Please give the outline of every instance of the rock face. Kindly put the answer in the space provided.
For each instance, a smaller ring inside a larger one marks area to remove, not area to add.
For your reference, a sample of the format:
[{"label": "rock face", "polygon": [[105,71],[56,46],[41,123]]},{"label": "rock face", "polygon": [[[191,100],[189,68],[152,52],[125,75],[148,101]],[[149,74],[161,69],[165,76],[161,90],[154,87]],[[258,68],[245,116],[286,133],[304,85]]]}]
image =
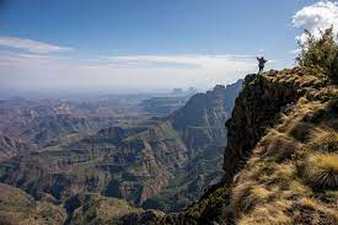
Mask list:
[{"label": "rock face", "polygon": [[211,91],[207,92],[207,94],[198,94],[192,97],[184,107],[171,115],[170,120],[174,127],[183,137],[185,143],[191,148],[204,148],[206,144],[210,144],[211,140],[221,141],[222,145],[225,138],[224,125],[219,121],[226,121],[230,116],[234,103],[233,99],[235,99],[240,90],[241,86],[238,82],[237,84],[229,85],[226,89],[223,85],[218,85]]},{"label": "rock face", "polygon": [[[287,105],[296,102],[301,95],[299,87],[295,86],[295,84],[291,82],[273,82],[274,80],[265,79],[252,73],[245,78],[245,85],[237,100],[232,114],[232,118],[227,122],[227,127],[229,131],[228,136],[228,144],[224,153],[224,165],[223,165],[227,180],[231,182],[232,177],[238,172],[238,168],[247,160],[250,155],[253,148],[263,135],[267,128],[272,128],[274,125],[281,109]],[[269,75],[272,77],[277,75],[278,71],[271,71]]]},{"label": "rock face", "polygon": [[[324,224],[331,225],[338,224],[338,184],[336,180],[338,176],[338,128],[337,124],[338,112],[338,86],[327,84],[315,75],[310,74],[297,67],[280,71],[272,71],[259,75],[249,75],[245,80],[244,87],[236,101],[232,117],[226,124],[229,130],[228,137],[228,144],[224,153],[224,177],[223,181],[211,187],[199,201],[193,204],[179,214],[158,215],[144,212],[137,215],[133,214],[123,220],[125,225],[134,224],[173,224],[178,225],[201,224],[237,224],[241,225],[256,224]],[[134,218],[133,223],[127,218]]]},{"label": "rock face", "polygon": [[240,90],[242,81],[226,87],[217,85],[212,91],[205,94],[198,94],[192,97],[183,108],[179,110],[148,128],[142,127],[134,127],[130,128],[114,127],[102,129],[93,135],[88,135],[83,138],[67,139],[65,143],[49,145],[39,151],[26,154],[20,154],[5,161],[0,164],[0,181],[21,188],[30,194],[36,199],[52,198],[54,202],[61,203],[81,193],[96,193],[106,197],[121,198],[144,208],[156,208],[169,211],[175,211],[186,206],[199,197],[210,183],[215,182],[222,177],[223,150],[226,140],[226,132],[224,128],[224,122],[229,118],[235,98]]}]

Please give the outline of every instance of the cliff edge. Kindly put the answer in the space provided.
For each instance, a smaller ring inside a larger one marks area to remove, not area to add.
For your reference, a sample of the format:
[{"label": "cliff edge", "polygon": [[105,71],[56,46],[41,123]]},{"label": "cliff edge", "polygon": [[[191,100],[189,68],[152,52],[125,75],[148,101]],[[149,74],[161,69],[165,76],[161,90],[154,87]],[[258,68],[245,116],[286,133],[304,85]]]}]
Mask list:
[{"label": "cliff edge", "polygon": [[232,224],[247,225],[258,224],[281,225],[302,224],[324,224],[331,225],[338,224],[338,90],[337,85],[331,85],[315,75],[310,74],[299,67],[277,71],[270,71],[260,75],[251,74],[246,77],[243,89],[236,101],[232,117],[226,124],[229,129],[227,146],[224,153],[224,169],[225,175],[223,181],[209,189],[199,201],[193,204],[181,213],[165,215],[150,211],[140,214],[129,215],[123,219],[125,224],[189,224],[218,225]]}]

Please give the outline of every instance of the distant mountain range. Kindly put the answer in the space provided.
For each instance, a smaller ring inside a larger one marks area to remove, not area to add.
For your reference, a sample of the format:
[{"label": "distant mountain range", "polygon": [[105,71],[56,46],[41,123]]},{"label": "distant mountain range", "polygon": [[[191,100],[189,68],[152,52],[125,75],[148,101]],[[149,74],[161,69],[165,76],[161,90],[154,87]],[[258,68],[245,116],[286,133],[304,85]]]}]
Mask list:
[{"label": "distant mountain range", "polygon": [[[95,117],[74,117],[74,109],[65,105],[59,107],[64,113],[51,113],[42,109],[41,114],[46,115],[42,120],[34,120],[35,111],[31,111],[29,115],[30,129],[23,132],[17,127],[18,132],[14,137],[26,137],[27,145],[33,145],[29,148],[14,138],[3,136],[0,140],[0,151],[2,158],[0,165],[0,182],[23,190],[40,202],[46,201],[68,209],[68,222],[75,218],[75,209],[80,207],[86,202],[77,198],[85,193],[94,193],[105,198],[115,198],[123,199],[134,205],[141,206],[146,209],[160,209],[166,211],[175,211],[187,206],[193,201],[198,199],[209,185],[219,180],[223,175],[222,167],[224,147],[226,143],[226,132],[224,124],[231,114],[235,99],[241,88],[242,80],[226,87],[219,85],[212,90],[204,94],[196,94],[181,108],[162,119],[132,126],[124,126],[116,122],[116,116],[99,118],[99,113],[95,112]],[[17,120],[24,125],[26,115]],[[106,126],[110,124],[119,124],[119,126]],[[21,149],[32,149],[27,152]]]}]

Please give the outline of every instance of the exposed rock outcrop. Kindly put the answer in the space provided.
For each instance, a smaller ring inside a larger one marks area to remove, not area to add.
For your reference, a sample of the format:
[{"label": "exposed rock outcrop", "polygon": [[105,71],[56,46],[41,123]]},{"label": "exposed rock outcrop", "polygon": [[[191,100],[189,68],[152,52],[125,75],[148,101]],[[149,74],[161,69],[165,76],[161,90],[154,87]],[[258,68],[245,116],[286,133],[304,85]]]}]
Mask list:
[{"label": "exposed rock outcrop", "polygon": [[[276,71],[271,71],[264,76],[254,74],[248,75],[245,79],[245,84],[243,90],[238,97],[232,114],[232,118],[228,121],[226,125],[229,131],[228,136],[228,144],[224,153],[224,167],[226,183],[231,182],[232,177],[236,174],[249,157],[253,148],[265,133],[268,128],[272,128],[275,124],[283,108],[298,101],[299,97],[305,93],[302,88],[313,85],[312,83],[304,84],[300,87],[292,81],[283,80],[280,82],[276,82],[276,77],[280,74]],[[296,70],[289,73],[295,74],[295,78],[301,72],[300,70]]]}]

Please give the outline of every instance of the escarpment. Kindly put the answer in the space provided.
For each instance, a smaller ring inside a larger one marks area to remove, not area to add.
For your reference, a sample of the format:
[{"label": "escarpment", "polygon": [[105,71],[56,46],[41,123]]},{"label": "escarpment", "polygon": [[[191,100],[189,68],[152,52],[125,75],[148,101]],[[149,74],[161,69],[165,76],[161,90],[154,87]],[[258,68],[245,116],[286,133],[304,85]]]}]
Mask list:
[{"label": "escarpment", "polygon": [[[338,224],[338,181],[338,163],[336,159],[338,151],[338,129],[337,122],[338,114],[337,105],[338,93],[336,85],[330,85],[320,78],[307,73],[298,68],[274,73],[269,73],[264,76],[265,82],[275,84],[278,92],[284,87],[289,87],[293,86],[295,96],[289,101],[285,101],[273,118],[272,126],[261,127],[262,131],[262,136],[256,144],[244,155],[247,159],[245,165],[241,164],[237,167],[238,172],[236,178],[232,180],[229,190],[229,202],[223,223],[244,225],[253,224],[322,224],[332,225]],[[288,96],[293,92],[286,88],[283,92]],[[285,98],[281,97],[275,99],[276,103]],[[276,109],[274,105],[270,109]]]},{"label": "escarpment", "polygon": [[191,205],[182,212],[177,214],[163,215],[149,211],[132,215],[132,221],[129,216],[124,217],[124,224],[149,224],[188,225],[192,224],[209,225],[244,225],[261,224],[265,225],[318,224],[334,225],[338,223],[338,164],[337,160],[338,154],[338,90],[336,85],[330,85],[315,74],[311,74],[298,67],[291,69],[267,72],[261,75],[248,75],[245,80],[243,89],[236,101],[232,117],[226,124],[229,130],[228,137],[228,143],[224,153],[224,177],[223,181],[209,189],[200,200]]},{"label": "escarpment", "polygon": [[228,183],[249,157],[253,148],[264,134],[267,128],[273,127],[284,108],[296,102],[304,93],[307,86],[311,87],[311,83],[301,83],[293,82],[297,75],[305,76],[299,68],[292,71],[288,71],[294,78],[290,80],[277,80],[282,72],[274,71],[270,71],[263,76],[254,74],[248,75],[245,80],[245,85],[237,100],[230,120],[226,124],[228,131],[228,143],[224,153],[224,162],[223,166],[225,173],[225,182]]}]

